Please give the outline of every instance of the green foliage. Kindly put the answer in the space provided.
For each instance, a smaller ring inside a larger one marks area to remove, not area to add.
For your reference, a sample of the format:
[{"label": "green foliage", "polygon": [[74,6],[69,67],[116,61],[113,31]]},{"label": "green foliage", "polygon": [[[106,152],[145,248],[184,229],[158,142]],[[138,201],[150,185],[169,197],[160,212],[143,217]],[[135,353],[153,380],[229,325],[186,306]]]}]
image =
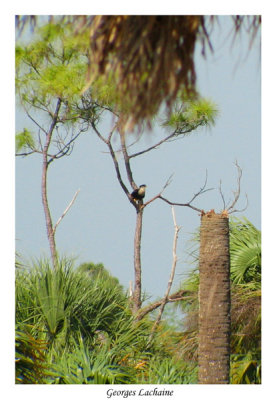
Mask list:
[{"label": "green foliage", "polygon": [[46,383],[46,378],[50,373],[48,366],[46,362],[46,356],[44,351],[46,347],[46,345],[44,341],[34,338],[28,331],[28,326],[26,325],[21,326],[17,324],[15,335],[15,343],[16,349],[15,353],[16,363],[16,380],[15,380],[17,384],[31,384]]},{"label": "green foliage", "polygon": [[238,283],[247,283],[251,282],[256,284],[260,289],[261,275],[261,232],[255,228],[253,224],[245,218],[241,220],[237,219],[233,219],[230,225],[230,245],[231,267],[231,277],[233,282]]},{"label": "green foliage", "polygon": [[16,272],[16,318],[18,322],[29,323],[38,337],[45,339],[48,343],[64,345],[70,343],[70,337],[76,338],[80,332],[86,336],[91,336],[95,330],[100,329],[109,332],[112,328],[113,320],[122,313],[126,306],[126,300],[120,286],[113,286],[100,277],[94,280],[88,280],[86,274],[74,271],[72,263],[67,260],[62,260],[57,269],[53,270],[47,260],[36,262],[31,269],[21,269]]},{"label": "green foliage", "polygon": [[174,358],[166,358],[162,359],[159,357],[153,357],[150,361],[146,371],[142,372],[137,383],[144,384],[188,384],[197,383],[197,369],[195,368],[195,364],[190,364],[186,363],[182,360]]},{"label": "green foliage", "polygon": [[[235,381],[239,380],[243,383],[247,383],[245,381],[251,370],[252,383],[258,383],[261,365],[261,289],[254,289],[255,284],[249,284],[240,284],[232,285],[232,308],[231,313],[232,333],[231,338],[232,360],[232,377]],[[253,365],[256,369],[256,373],[253,374]],[[240,372],[242,374],[238,376]]]},{"label": "green foliage", "polygon": [[232,384],[261,384],[261,364],[260,355],[254,354],[250,352],[244,355],[233,355],[231,358],[231,370],[230,372]]},{"label": "green foliage", "polygon": [[29,149],[33,149],[35,146],[35,142],[33,136],[33,134],[28,130],[24,128],[24,130],[16,135],[16,151],[18,152],[26,148]]},{"label": "green foliage", "polygon": [[62,356],[59,357],[53,368],[53,372],[56,376],[52,383],[65,384],[122,384],[131,383],[131,375],[126,367],[123,367],[118,364],[113,364],[113,350],[112,352],[105,346],[94,350],[87,348],[81,337],[74,347],[74,352],[70,353],[64,352]]},{"label": "green foliage", "polygon": [[174,350],[180,340],[167,325],[161,324],[153,342],[149,347],[148,342],[153,322],[146,317],[141,321],[135,321],[129,307],[128,300],[116,278],[111,276],[102,264],[85,263],[75,268],[70,260],[60,260],[57,269],[52,269],[48,260],[41,260],[33,263],[31,267],[25,267],[22,262],[16,270],[16,320],[21,332],[27,333],[29,350],[23,350],[18,346],[16,368],[18,379],[16,383],[38,383],[61,384],[98,384],[155,383],[187,383],[194,379],[196,365],[184,364],[180,358],[174,356]]},{"label": "green foliage", "polygon": [[105,284],[117,287],[123,291],[123,287],[120,285],[119,280],[115,277],[111,276],[111,274],[107,271],[102,263],[95,264],[93,263],[83,263],[78,267],[77,271],[81,272],[83,274],[87,274],[90,279],[94,280],[98,278],[99,278],[105,282]]},{"label": "green foliage", "polygon": [[[90,365],[96,373],[93,383],[100,382],[101,378],[100,370],[104,364],[106,366],[102,372],[110,376],[105,382],[114,382],[117,375],[116,380],[120,382],[122,372],[120,361],[128,353],[134,359],[144,351],[149,333],[149,328],[146,322],[134,323],[133,317],[128,307],[127,299],[116,279],[110,276],[101,264],[98,264],[98,270],[96,274],[89,275],[91,268],[74,269],[72,263],[68,260],[60,260],[58,268],[52,269],[48,260],[34,262],[31,268],[21,267],[16,269],[16,321],[22,327],[29,332],[35,341],[43,342],[44,346],[43,354],[48,364],[55,365],[61,361],[66,368],[74,369],[78,363],[81,356],[79,352],[80,339],[88,343],[90,354]],[[94,359],[102,354],[103,362],[98,365]],[[30,371],[35,375],[35,379],[40,380],[35,371],[29,364]],[[23,355],[18,357],[18,366],[24,362]],[[86,379],[87,367],[82,380]],[[17,375],[23,375],[20,368]],[[64,377],[59,376],[61,380],[66,378],[66,371]],[[105,349],[99,352],[103,345]],[[83,366],[85,358],[81,359]],[[87,264],[90,268],[93,264]],[[95,348],[95,352],[91,351]]]},{"label": "green foliage", "polygon": [[86,70],[86,66],[82,63],[76,63],[72,65],[50,65],[45,68],[40,78],[36,80],[36,84],[37,84],[42,94],[46,94],[68,99],[72,96],[79,96],[80,93],[84,85],[84,79]]},{"label": "green foliage", "polygon": [[67,309],[65,302],[68,281],[67,278],[67,271],[60,268],[58,271],[53,271],[48,264],[44,270],[37,270],[37,272],[33,278],[33,294],[37,302],[37,304],[40,309],[40,313],[44,316],[45,326],[50,338],[56,337],[64,325],[67,315]]},{"label": "green foliage", "polygon": [[80,93],[85,84],[85,79],[87,67],[87,58],[84,52],[88,41],[88,32],[73,37],[70,26],[62,23],[58,24],[49,23],[42,27],[38,31],[36,40],[27,45],[16,45],[16,84],[17,92],[20,97],[22,102],[34,106],[41,106],[46,103],[51,101],[54,97],[59,97],[71,103],[80,97]]},{"label": "green foliage", "polygon": [[53,358],[54,362],[52,372],[59,377],[55,379],[55,383],[95,384],[136,383],[136,360],[140,357],[148,357],[145,351],[147,335],[150,333],[145,323],[135,323],[132,316],[128,313],[122,313],[121,318],[116,320],[112,332],[97,330],[94,333],[94,337],[90,340],[87,338],[85,343],[81,336],[71,346],[70,351],[66,350],[58,356],[54,353]]},{"label": "green foliage", "polygon": [[172,112],[168,120],[164,122],[164,126],[176,129],[178,134],[183,134],[188,133],[196,129],[201,126],[210,126],[214,125],[216,116],[218,115],[218,111],[216,105],[211,101],[207,99],[190,100],[186,99],[180,99],[180,105],[177,105],[174,112]]},{"label": "green foliage", "polygon": [[118,92],[115,85],[114,80],[110,79],[106,80],[103,80],[103,78],[97,78],[99,79],[95,80],[91,86],[90,91],[92,98],[97,99],[98,102],[102,105],[104,105],[113,108],[117,107],[117,111],[121,111],[125,109],[127,106],[127,103],[121,104]]}]

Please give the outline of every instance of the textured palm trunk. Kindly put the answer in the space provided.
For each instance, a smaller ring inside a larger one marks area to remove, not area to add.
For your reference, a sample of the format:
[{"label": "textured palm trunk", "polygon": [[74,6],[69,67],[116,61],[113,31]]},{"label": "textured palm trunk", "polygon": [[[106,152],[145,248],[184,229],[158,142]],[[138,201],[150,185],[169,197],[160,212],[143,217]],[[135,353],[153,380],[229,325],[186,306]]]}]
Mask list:
[{"label": "textured palm trunk", "polygon": [[200,241],[199,278],[199,336],[198,359],[199,370],[198,373],[198,383],[203,384],[229,384],[230,358],[230,279],[229,236],[229,221],[227,216],[212,213],[208,213],[201,218]]}]

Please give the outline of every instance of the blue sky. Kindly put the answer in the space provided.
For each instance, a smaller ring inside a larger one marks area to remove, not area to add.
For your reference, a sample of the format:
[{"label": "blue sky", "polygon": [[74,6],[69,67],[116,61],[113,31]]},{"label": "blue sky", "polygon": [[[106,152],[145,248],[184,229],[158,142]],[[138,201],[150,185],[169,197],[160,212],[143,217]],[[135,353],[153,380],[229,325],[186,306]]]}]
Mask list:
[{"label": "blue sky", "polygon": [[[243,170],[241,185],[241,198],[237,207],[244,208],[246,192],[249,202],[247,210],[235,216],[246,216],[257,228],[261,228],[261,77],[259,39],[246,57],[248,41],[245,34],[233,43],[227,38],[231,27],[229,17],[220,17],[220,26],[214,29],[212,42],[216,51],[204,60],[198,48],[197,61],[198,90],[201,94],[215,102],[220,112],[215,127],[208,130],[202,128],[184,139],[165,144],[158,149],[133,160],[133,174],[137,184],[147,183],[146,201],[158,193],[170,175],[174,173],[171,185],[166,189],[164,196],[173,201],[186,203],[203,184],[207,169],[208,173],[208,186],[216,189],[204,194],[195,201],[195,206],[205,210],[213,208],[217,211],[223,210],[222,201],[217,189],[221,180],[226,200],[232,199],[232,191],[236,189],[237,173],[234,163],[236,159]],[[52,163],[49,172],[49,201],[54,224],[79,188],[80,192],[74,204],[57,229],[56,241],[60,254],[77,257],[76,264],[83,262],[100,262],[127,287],[133,276],[133,242],[136,213],[118,184],[110,157],[105,153],[106,149],[93,132],[87,132],[80,137],[71,156]],[[39,156],[16,159],[16,247],[24,257],[37,257],[43,254],[49,254],[40,190],[41,160]],[[145,208],[142,241],[142,277],[143,289],[155,298],[165,292],[172,262],[172,244],[174,232],[170,206],[158,200]],[[200,218],[197,212],[187,208],[175,207],[177,222],[181,227],[178,244],[178,264],[176,282],[182,278],[190,268],[187,255],[191,234],[199,227]],[[160,126],[155,126],[152,132],[145,135],[139,147],[147,147],[159,141],[164,133]],[[26,124],[23,113],[18,108],[16,116],[16,128],[20,131]],[[102,126],[103,131],[109,128],[111,123],[108,119]]]}]

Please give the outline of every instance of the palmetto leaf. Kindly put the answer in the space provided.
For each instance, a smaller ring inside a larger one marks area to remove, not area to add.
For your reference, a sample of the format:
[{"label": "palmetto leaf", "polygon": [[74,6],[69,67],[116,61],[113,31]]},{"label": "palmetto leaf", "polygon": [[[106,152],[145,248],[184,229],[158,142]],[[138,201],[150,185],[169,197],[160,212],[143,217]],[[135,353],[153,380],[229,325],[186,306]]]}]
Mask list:
[{"label": "palmetto leaf", "polygon": [[74,346],[74,352],[64,351],[62,355],[58,357],[57,361],[53,367],[54,374],[59,377],[55,383],[70,384],[102,384],[133,383],[133,375],[130,368],[122,366],[114,362],[114,358],[117,351],[116,347],[111,348],[107,346],[98,347],[94,350],[90,349],[84,342],[80,335]]},{"label": "palmetto leaf", "polygon": [[231,378],[233,384],[250,384],[254,382],[258,384],[261,383],[261,373],[260,360],[257,360],[254,354],[248,353],[248,354],[241,356],[234,355],[231,360]]},{"label": "palmetto leaf", "polygon": [[48,260],[41,260],[37,262],[34,262],[32,268],[17,271],[16,280],[16,293],[17,297],[16,308],[17,320],[20,322],[31,322],[33,326],[39,327],[39,331],[45,331],[45,335],[49,335],[48,339],[58,335],[64,329],[70,329],[71,335],[75,336],[80,331],[85,335],[92,335],[95,330],[111,331],[113,322],[124,312],[127,302],[121,286],[112,279],[104,278],[100,276],[91,278],[85,273],[73,270],[72,262],[67,260],[61,260],[57,269],[52,270]]},{"label": "palmetto leaf", "polygon": [[39,305],[47,323],[48,329],[51,335],[57,334],[59,330],[62,326],[65,318],[65,303],[63,294],[61,289],[62,281],[62,274],[58,274],[49,268],[42,273],[43,274],[37,276],[35,282],[35,293],[37,297]]},{"label": "palmetto leaf", "polygon": [[45,383],[45,379],[50,373],[48,366],[46,362],[46,357],[44,352],[47,345],[44,341],[36,339],[29,333],[30,329],[28,325],[21,324],[16,326],[15,338],[16,340],[16,350],[15,354],[16,362],[16,384],[28,384]]},{"label": "palmetto leaf", "polygon": [[230,236],[230,248],[231,270],[231,274],[232,280],[236,283],[248,282],[252,280],[260,281],[261,267],[261,232],[254,227],[245,217],[243,220],[238,220],[234,219],[231,223]]}]

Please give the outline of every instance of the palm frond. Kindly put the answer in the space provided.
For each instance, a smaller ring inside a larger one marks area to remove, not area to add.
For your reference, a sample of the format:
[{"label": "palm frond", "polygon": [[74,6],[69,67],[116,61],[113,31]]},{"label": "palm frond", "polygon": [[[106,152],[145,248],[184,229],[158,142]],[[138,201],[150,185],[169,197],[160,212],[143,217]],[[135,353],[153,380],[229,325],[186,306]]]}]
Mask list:
[{"label": "palm frond", "polygon": [[230,225],[230,246],[231,268],[231,276],[233,281],[237,283],[249,282],[250,280],[260,281],[261,277],[261,232],[250,222],[245,218],[241,220],[233,219]]}]

